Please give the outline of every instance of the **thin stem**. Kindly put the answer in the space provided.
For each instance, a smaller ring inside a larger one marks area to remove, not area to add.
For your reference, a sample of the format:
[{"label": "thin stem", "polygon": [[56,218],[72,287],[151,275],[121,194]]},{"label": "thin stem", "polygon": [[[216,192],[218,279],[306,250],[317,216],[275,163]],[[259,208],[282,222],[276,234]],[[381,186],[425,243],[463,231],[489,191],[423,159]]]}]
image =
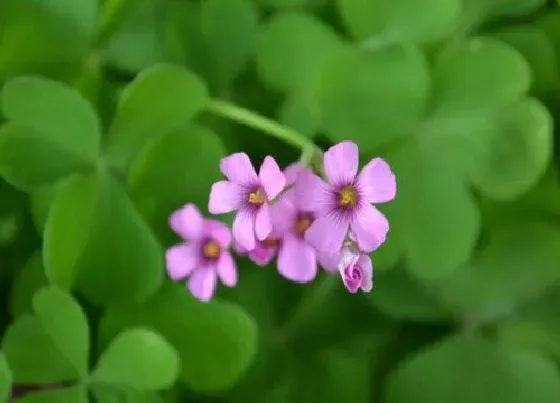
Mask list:
[{"label": "thin stem", "polygon": [[97,37],[97,48],[102,49],[107,45],[111,38],[119,28],[123,21],[125,15],[132,6],[138,6],[138,4],[145,0],[134,1],[130,0],[107,0],[101,15],[101,19]]},{"label": "thin stem", "polygon": [[229,103],[221,100],[212,100],[206,108],[213,113],[253,128],[262,131],[287,143],[303,150],[304,152],[313,154],[321,150],[309,139],[303,135],[274,121],[249,110]]}]

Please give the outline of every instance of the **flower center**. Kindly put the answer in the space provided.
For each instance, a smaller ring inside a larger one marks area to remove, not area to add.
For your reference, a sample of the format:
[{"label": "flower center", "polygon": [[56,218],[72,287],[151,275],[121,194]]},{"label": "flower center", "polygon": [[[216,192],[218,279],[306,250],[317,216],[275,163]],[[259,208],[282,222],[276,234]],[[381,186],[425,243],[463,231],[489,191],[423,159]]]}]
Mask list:
[{"label": "flower center", "polygon": [[262,246],[267,249],[273,249],[278,247],[279,245],[279,240],[274,238],[269,237],[262,241]]},{"label": "flower center", "polygon": [[343,188],[338,192],[338,201],[341,207],[354,207],[357,203],[358,196],[355,188],[351,186],[347,186]]},{"label": "flower center", "polygon": [[212,240],[208,240],[203,246],[203,254],[206,259],[213,260],[217,259],[220,255],[221,251],[221,249],[219,245],[216,241]]},{"label": "flower center", "polygon": [[254,191],[248,194],[248,203],[254,206],[259,206],[263,205],[266,201],[266,195],[263,189],[259,188]]},{"label": "flower center", "polygon": [[297,235],[303,237],[308,228],[310,227],[313,221],[313,217],[312,217],[308,214],[300,214],[295,220],[293,224],[293,230],[296,234]]}]

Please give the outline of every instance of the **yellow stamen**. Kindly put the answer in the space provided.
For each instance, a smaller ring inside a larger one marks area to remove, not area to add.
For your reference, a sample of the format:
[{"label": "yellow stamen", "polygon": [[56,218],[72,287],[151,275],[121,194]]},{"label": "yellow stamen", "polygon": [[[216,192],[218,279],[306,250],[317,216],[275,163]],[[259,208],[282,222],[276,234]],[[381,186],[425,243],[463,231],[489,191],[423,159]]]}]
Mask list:
[{"label": "yellow stamen", "polygon": [[203,253],[205,258],[210,259],[215,259],[219,257],[221,251],[220,247],[217,242],[211,240],[207,242],[206,242],[203,247]]},{"label": "yellow stamen", "polygon": [[306,216],[301,216],[296,219],[294,223],[294,227],[293,229],[296,234],[303,236],[312,223],[312,219],[310,217]]},{"label": "yellow stamen", "polygon": [[352,207],[356,205],[357,203],[357,193],[354,187],[348,186],[339,191],[339,204],[344,207]]},{"label": "yellow stamen", "polygon": [[266,201],[266,196],[265,192],[261,189],[260,188],[255,191],[250,193],[248,196],[248,202],[253,205],[259,206],[264,204]]}]

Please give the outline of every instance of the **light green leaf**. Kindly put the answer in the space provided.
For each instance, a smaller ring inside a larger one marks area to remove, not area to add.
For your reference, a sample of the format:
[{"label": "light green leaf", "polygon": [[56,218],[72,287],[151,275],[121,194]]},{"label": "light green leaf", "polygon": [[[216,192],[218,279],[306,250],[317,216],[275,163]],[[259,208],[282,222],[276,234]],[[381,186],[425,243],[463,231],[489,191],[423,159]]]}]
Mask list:
[{"label": "light green leaf", "polygon": [[436,56],[434,77],[435,83],[435,91],[433,101],[436,115],[450,117],[468,112],[506,104],[517,99],[529,90],[531,79],[530,66],[516,50],[505,44],[493,39],[476,38],[466,41],[452,42]]},{"label": "light green leaf", "polygon": [[87,389],[85,387],[77,386],[73,387],[56,389],[35,392],[27,394],[23,397],[18,399],[18,403],[87,403],[89,402]]},{"label": "light green leaf", "polygon": [[11,389],[12,383],[12,374],[5,357],[3,353],[4,352],[0,352],[0,402],[7,402],[10,396]]},{"label": "light green leaf", "polygon": [[54,345],[47,333],[36,318],[25,314],[19,318],[8,328],[2,342],[2,348],[13,374],[14,383],[51,383],[65,381],[73,381],[78,379],[80,375],[75,368]]},{"label": "light green leaf", "polygon": [[157,290],[163,280],[162,253],[161,247],[120,186],[113,178],[106,174],[77,177],[70,181],[59,194],[54,204],[46,226],[43,252],[47,273],[54,283],[63,287],[73,284],[91,300],[101,304],[109,304],[128,301],[141,301]]},{"label": "light green leaf", "polygon": [[[121,386],[111,386],[104,384],[93,384],[90,389],[95,397],[97,402],[102,403],[167,403],[167,401],[156,392],[151,392],[129,388],[125,388]],[[169,403],[175,403],[175,401],[169,401]]]},{"label": "light green leaf", "polygon": [[202,31],[205,39],[205,44],[212,60],[216,67],[217,81],[222,87],[227,84],[241,71],[254,49],[259,33],[258,11],[252,0],[208,0],[202,3],[201,16]]},{"label": "light green leaf", "polygon": [[309,89],[302,90],[293,92],[288,94],[279,111],[278,121],[292,128],[298,132],[312,138],[320,128],[321,119],[320,112],[317,101]]},{"label": "light green leaf", "polygon": [[322,67],[331,59],[340,53],[344,47],[342,41],[331,28],[310,15],[298,13],[280,13],[267,26],[262,34],[258,47],[257,58],[257,69],[262,80],[270,87],[282,91],[289,92],[310,84],[317,76]]},{"label": "light green leaf", "polygon": [[42,78],[30,77],[22,77],[7,82],[3,88],[1,101],[3,113],[11,121],[2,128],[0,136],[0,169],[6,180],[19,187],[28,188],[53,182],[60,178],[75,172],[91,169],[98,163],[100,147],[100,129],[97,117],[89,103],[73,90],[59,83]]},{"label": "light green leaf", "polygon": [[51,184],[34,189],[30,194],[30,208],[34,224],[36,228],[41,235],[43,234],[47,219],[52,205],[60,189],[62,189],[66,183],[66,179]]},{"label": "light green leaf", "polygon": [[170,65],[157,65],[141,72],[123,91],[117,112],[111,127],[106,152],[109,163],[125,172],[136,156],[152,141],[158,137],[183,127],[204,107],[208,96],[206,86],[197,76],[182,68]]},{"label": "light green leaf", "polygon": [[556,262],[560,261],[560,234],[553,224],[533,221],[519,220],[508,222],[490,229],[487,243],[473,263],[463,268],[454,275],[439,284],[439,294],[442,301],[450,308],[460,313],[468,313],[476,319],[482,321],[493,320],[495,316],[510,312],[518,305],[537,296],[547,287],[560,278],[560,270]]},{"label": "light green leaf", "polygon": [[78,374],[84,379],[88,371],[89,347],[89,329],[86,317],[79,304],[69,295],[54,287],[40,289],[33,298],[33,307],[37,318],[55,346],[75,368]]},{"label": "light green leaf", "polygon": [[408,360],[389,376],[385,402],[390,403],[509,403],[552,403],[560,400],[560,378],[554,363],[533,353],[517,351],[487,341],[478,336],[456,336],[433,346]]},{"label": "light green leaf", "polygon": [[466,183],[462,179],[438,144],[430,143],[421,138],[416,142],[412,142],[387,156],[397,178],[399,190],[396,199],[386,205],[393,231],[401,243],[411,273],[421,279],[427,279],[443,277],[453,272],[469,259],[479,235],[480,217],[478,207]]},{"label": "light green leaf", "polygon": [[532,72],[532,81],[533,89],[538,92],[545,92],[557,88],[560,82],[560,68],[555,50],[552,42],[549,38],[544,29],[531,25],[521,25],[499,30],[495,32],[493,36],[510,45],[523,55],[531,68]]},{"label": "light green leaf", "polygon": [[502,323],[497,328],[497,335],[500,342],[506,345],[518,348],[522,348],[538,352],[544,355],[548,355],[552,358],[556,360],[560,359],[560,344],[557,336],[560,331],[560,323],[546,323],[536,320],[528,320],[514,320]]},{"label": "light green leaf", "polygon": [[362,152],[368,153],[373,151],[378,147],[413,133],[424,113],[429,96],[430,78],[427,63],[419,49],[412,47],[393,47],[388,49],[371,52],[358,49],[344,54],[329,63],[320,78],[317,96],[324,127],[332,140],[336,142],[349,139],[358,143]]},{"label": "light green leaf", "polygon": [[27,262],[23,268],[19,271],[14,281],[11,293],[10,306],[10,312],[13,318],[17,318],[25,314],[30,314],[33,312],[32,301],[33,295],[41,288],[49,284],[46,276],[40,252],[33,255]]},{"label": "light green leaf", "polygon": [[91,377],[91,381],[136,388],[142,390],[157,390],[169,388],[173,385],[179,373],[180,367],[179,357],[173,347],[163,338],[158,334],[146,329],[134,329],[123,332],[116,337],[102,355]]},{"label": "light green leaf", "polygon": [[180,378],[184,382],[191,388],[198,391],[215,391],[229,388],[242,376],[252,361],[256,352],[257,340],[257,328],[252,318],[237,306],[223,302],[214,301],[207,304],[201,304],[190,295],[183,285],[168,284],[158,294],[143,305],[134,308],[109,311],[102,324],[102,340],[109,340],[122,329],[132,326],[149,326],[161,333],[177,350],[183,363]]},{"label": "light green leaf", "polygon": [[197,204],[202,211],[206,211],[208,204],[208,195],[212,184],[220,179],[219,163],[221,158],[226,154],[226,150],[215,133],[203,127],[192,127],[160,137],[143,151],[131,166],[128,180],[128,188],[132,198],[160,234],[168,228],[168,216],[187,201]]},{"label": "light green leaf", "polygon": [[352,35],[358,40],[366,40],[371,37],[379,38],[383,42],[393,43],[398,42],[427,42],[436,40],[445,36],[455,28],[458,18],[462,10],[462,2],[457,0],[404,0],[382,1],[358,0],[337,0],[337,5],[342,18]]}]

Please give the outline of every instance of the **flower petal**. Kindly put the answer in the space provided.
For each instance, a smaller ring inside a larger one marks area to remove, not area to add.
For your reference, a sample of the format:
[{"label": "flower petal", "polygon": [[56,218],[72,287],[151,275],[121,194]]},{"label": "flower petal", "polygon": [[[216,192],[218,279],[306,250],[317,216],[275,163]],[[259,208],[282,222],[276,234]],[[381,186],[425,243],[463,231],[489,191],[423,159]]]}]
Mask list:
[{"label": "flower petal", "polygon": [[348,184],[353,181],[357,174],[359,162],[359,152],[358,147],[354,142],[346,141],[337,144],[329,148],[324,154],[324,168],[325,174],[330,184],[335,186]]},{"label": "flower petal", "polygon": [[306,211],[315,212],[328,209],[334,207],[334,200],[329,187],[321,178],[310,171],[304,170],[297,177],[295,185],[295,200],[299,209]]},{"label": "flower petal", "polygon": [[370,292],[373,288],[373,270],[371,258],[367,255],[361,255],[356,264],[362,269],[362,280],[361,287],[362,291],[366,292]]},{"label": "flower petal", "polygon": [[342,219],[333,213],[330,213],[322,216],[315,220],[306,232],[305,235],[305,239],[316,249],[321,252],[330,253],[337,253],[341,248],[349,225],[348,221]]},{"label": "flower petal", "polygon": [[216,241],[222,248],[226,249],[230,247],[232,238],[230,229],[227,225],[220,221],[214,220],[204,220],[204,232],[206,236]]},{"label": "flower petal", "polygon": [[200,268],[194,271],[190,277],[188,281],[188,285],[189,289],[193,296],[203,302],[207,302],[211,300],[213,296],[216,286],[217,276],[215,271],[210,268],[206,267],[204,268]]},{"label": "flower petal", "polygon": [[237,283],[237,271],[235,261],[229,252],[224,252],[220,257],[217,263],[216,268],[217,274],[223,284],[229,287],[234,287]]},{"label": "flower petal", "polygon": [[234,153],[222,159],[220,163],[220,170],[228,180],[242,186],[253,185],[258,183],[258,177],[248,155],[243,152],[238,153]]},{"label": "flower petal", "polygon": [[293,190],[290,190],[282,195],[276,203],[270,207],[270,211],[273,229],[277,234],[282,235],[287,232],[291,231],[296,214],[296,209],[293,200]]},{"label": "flower petal", "polygon": [[284,239],[280,249],[278,259],[278,269],[281,275],[290,280],[300,283],[304,283],[309,282],[315,278],[317,273],[317,263],[315,250],[307,243],[293,236],[288,236]]},{"label": "flower petal", "polygon": [[320,265],[328,272],[333,272],[337,271],[338,267],[339,259],[340,259],[339,254],[335,253],[317,252],[317,259]]},{"label": "flower petal", "polygon": [[288,186],[294,184],[299,173],[303,171],[304,170],[310,170],[305,165],[296,162],[290,165],[284,169],[284,174],[286,181],[286,186]]},{"label": "flower petal", "polygon": [[274,158],[270,156],[266,156],[260,168],[259,174],[259,178],[267,196],[268,200],[274,199],[284,189],[286,182],[285,178]]},{"label": "flower petal", "polygon": [[261,243],[257,243],[256,247],[249,253],[249,257],[251,261],[252,261],[259,266],[265,266],[269,264],[276,254],[278,248],[274,247],[266,247]]},{"label": "flower petal", "polygon": [[394,199],[396,195],[396,179],[388,163],[384,160],[380,158],[374,158],[364,167],[358,176],[357,183],[361,195],[368,203],[383,203]]},{"label": "flower petal", "polygon": [[182,244],[174,246],[168,249],[165,256],[167,272],[170,278],[175,281],[187,277],[196,268],[199,263],[199,244],[192,242],[188,244]]},{"label": "flower petal", "polygon": [[191,203],[173,212],[169,219],[170,226],[178,235],[187,240],[193,240],[200,239],[203,234],[203,218],[196,205]]},{"label": "flower petal", "polygon": [[233,225],[233,236],[235,240],[239,245],[239,246],[247,251],[253,250],[255,247],[255,233],[254,229],[255,225],[255,215],[251,211],[247,210],[239,210],[234,220]]},{"label": "flower petal", "polygon": [[266,239],[270,235],[272,231],[272,223],[270,210],[268,205],[264,203],[257,212],[255,222],[255,233],[257,240],[262,241]]},{"label": "flower petal", "polygon": [[244,190],[241,186],[229,181],[219,181],[212,185],[210,193],[208,209],[211,214],[219,214],[228,213],[233,211],[239,209],[242,204],[244,192]]},{"label": "flower petal", "polygon": [[369,253],[377,249],[385,242],[387,234],[389,230],[389,223],[385,216],[376,208],[368,203],[364,203],[358,210],[351,224],[351,227],[359,247],[364,252]]}]

